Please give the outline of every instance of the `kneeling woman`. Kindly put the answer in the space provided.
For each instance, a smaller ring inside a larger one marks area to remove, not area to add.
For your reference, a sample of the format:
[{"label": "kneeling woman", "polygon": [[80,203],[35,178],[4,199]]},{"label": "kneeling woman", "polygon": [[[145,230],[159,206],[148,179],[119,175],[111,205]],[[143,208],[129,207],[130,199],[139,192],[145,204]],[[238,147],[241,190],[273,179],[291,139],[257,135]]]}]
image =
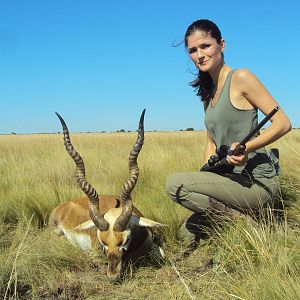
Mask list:
[{"label": "kneeling woman", "polygon": [[[191,84],[196,90],[204,104],[205,116],[205,123],[207,130],[207,140],[204,152],[204,159],[206,163],[221,145],[226,145],[233,148],[258,125],[258,110],[266,115],[278,105],[258,78],[246,69],[238,69],[234,70],[225,64],[224,57],[225,42],[222,37],[219,28],[212,22],[204,19],[196,21],[189,26],[185,35],[185,44],[191,59],[199,71],[198,76]],[[279,199],[280,188],[278,184],[276,169],[268,153],[264,147],[280,138],[291,130],[291,123],[281,108],[271,119],[271,124],[262,134],[258,134],[245,144],[246,149],[243,155],[232,155],[227,157],[228,163],[235,167],[233,172],[218,174],[210,172],[191,172],[174,174],[167,179],[167,192],[171,199],[190,210],[195,212],[204,211],[211,207],[221,210],[238,211],[244,211],[248,209],[259,209]]]}]

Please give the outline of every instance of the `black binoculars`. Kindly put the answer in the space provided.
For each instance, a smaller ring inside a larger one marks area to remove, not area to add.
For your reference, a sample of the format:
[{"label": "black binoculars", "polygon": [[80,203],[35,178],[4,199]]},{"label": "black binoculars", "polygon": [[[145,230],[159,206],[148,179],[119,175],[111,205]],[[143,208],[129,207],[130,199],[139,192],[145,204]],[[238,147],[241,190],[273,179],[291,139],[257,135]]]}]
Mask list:
[{"label": "black binoculars", "polygon": [[227,145],[221,145],[217,150],[217,151],[216,155],[212,155],[209,159],[207,163],[209,166],[213,166],[218,162],[223,159],[226,158],[229,153],[230,149]]}]

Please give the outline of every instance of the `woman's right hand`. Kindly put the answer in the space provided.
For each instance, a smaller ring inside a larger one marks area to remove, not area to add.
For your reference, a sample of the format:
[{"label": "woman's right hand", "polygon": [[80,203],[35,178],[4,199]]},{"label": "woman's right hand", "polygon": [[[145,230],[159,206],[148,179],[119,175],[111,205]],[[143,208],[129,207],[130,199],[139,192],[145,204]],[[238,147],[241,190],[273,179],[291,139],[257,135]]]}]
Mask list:
[{"label": "woman's right hand", "polygon": [[[248,159],[248,154],[247,147],[242,154],[237,155],[231,154],[227,155],[227,157],[226,158],[229,164],[235,166],[243,166],[247,163]],[[230,150],[233,151],[239,144],[238,142],[231,144]]]}]

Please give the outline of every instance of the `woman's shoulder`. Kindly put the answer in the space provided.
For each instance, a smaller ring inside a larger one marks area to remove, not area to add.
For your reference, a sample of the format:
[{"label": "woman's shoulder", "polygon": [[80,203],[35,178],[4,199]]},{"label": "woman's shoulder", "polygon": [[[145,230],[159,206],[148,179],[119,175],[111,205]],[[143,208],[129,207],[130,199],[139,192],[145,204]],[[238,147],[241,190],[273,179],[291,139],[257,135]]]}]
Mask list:
[{"label": "woman's shoulder", "polygon": [[234,70],[233,76],[232,79],[235,85],[238,86],[251,86],[256,85],[259,81],[259,80],[252,72],[245,68],[241,68],[243,69],[238,69]]},{"label": "woman's shoulder", "polygon": [[234,71],[233,75],[235,79],[240,80],[246,80],[254,77],[255,79],[256,77],[251,71],[246,68],[242,68],[240,69],[236,69],[232,70]]}]

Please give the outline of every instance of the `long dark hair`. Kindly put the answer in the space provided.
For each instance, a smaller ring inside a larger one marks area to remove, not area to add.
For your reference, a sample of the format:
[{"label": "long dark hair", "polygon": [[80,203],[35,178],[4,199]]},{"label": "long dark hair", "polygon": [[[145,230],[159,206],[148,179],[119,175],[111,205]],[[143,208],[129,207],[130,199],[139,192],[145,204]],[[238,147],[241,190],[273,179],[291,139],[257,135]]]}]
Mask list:
[{"label": "long dark hair", "polygon": [[[212,97],[214,87],[214,83],[209,73],[207,72],[203,72],[199,70],[197,78],[189,83],[195,90],[200,97],[202,101],[208,102]],[[187,43],[188,37],[192,34],[197,31],[203,31],[207,33],[210,33],[211,37],[216,39],[217,43],[221,44],[220,43],[222,39],[221,33],[217,25],[211,21],[206,19],[202,19],[194,22],[189,26],[186,32],[184,42],[187,49]]]}]

